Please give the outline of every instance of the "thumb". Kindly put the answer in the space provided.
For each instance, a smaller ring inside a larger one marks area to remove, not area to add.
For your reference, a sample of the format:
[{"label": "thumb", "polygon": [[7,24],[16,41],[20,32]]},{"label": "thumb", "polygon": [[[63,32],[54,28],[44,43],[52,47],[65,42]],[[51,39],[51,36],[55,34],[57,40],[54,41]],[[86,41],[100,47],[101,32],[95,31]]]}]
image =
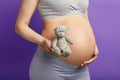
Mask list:
[{"label": "thumb", "polygon": [[52,45],[48,45],[48,49],[52,52],[55,50],[50,46]]},{"label": "thumb", "polygon": [[54,52],[54,50],[51,43],[48,45],[49,50],[52,52]]},{"label": "thumb", "polygon": [[52,51],[53,52],[54,52],[53,45],[52,47],[52,42],[51,40],[50,47]]}]

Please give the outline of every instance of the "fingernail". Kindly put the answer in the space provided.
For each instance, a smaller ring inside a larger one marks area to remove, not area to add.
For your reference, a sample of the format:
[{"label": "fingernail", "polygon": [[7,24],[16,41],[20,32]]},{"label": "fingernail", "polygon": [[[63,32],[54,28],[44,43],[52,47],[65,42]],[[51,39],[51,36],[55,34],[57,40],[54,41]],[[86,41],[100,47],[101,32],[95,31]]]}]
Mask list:
[{"label": "fingernail", "polygon": [[54,52],[54,49],[51,50]]},{"label": "fingernail", "polygon": [[83,66],[83,64],[80,65]]}]

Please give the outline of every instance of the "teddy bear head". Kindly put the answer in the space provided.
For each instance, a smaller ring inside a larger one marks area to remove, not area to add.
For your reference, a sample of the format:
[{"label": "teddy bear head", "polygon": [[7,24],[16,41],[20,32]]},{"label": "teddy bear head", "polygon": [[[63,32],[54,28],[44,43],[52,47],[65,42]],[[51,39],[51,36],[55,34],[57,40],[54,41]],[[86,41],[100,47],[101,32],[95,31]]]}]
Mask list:
[{"label": "teddy bear head", "polygon": [[62,38],[60,37],[65,37],[66,35],[66,33],[68,29],[66,26],[60,25],[61,26],[57,26],[54,30],[56,36]]}]

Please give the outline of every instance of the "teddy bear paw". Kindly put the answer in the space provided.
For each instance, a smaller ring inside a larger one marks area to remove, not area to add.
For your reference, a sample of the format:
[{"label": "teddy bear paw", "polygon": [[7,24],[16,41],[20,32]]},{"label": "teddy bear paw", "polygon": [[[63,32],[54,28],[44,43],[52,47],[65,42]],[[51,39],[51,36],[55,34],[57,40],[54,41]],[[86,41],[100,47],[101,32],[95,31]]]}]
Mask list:
[{"label": "teddy bear paw", "polygon": [[57,55],[62,55],[60,49],[59,48],[55,48],[54,51]]},{"label": "teddy bear paw", "polygon": [[69,50],[67,50],[63,52],[64,54],[63,53],[64,57],[68,57],[71,53],[71,51]]}]

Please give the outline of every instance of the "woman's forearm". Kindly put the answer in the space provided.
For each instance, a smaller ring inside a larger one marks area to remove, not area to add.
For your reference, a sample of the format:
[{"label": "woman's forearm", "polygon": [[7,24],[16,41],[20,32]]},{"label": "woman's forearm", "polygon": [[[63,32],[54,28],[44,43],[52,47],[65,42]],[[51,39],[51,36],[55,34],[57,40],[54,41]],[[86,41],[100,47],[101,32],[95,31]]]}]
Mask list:
[{"label": "woman's forearm", "polygon": [[33,30],[26,24],[22,24],[20,25],[21,24],[17,25],[16,24],[15,29],[16,33],[18,34],[25,39],[31,42],[35,43],[39,45],[45,38]]}]

